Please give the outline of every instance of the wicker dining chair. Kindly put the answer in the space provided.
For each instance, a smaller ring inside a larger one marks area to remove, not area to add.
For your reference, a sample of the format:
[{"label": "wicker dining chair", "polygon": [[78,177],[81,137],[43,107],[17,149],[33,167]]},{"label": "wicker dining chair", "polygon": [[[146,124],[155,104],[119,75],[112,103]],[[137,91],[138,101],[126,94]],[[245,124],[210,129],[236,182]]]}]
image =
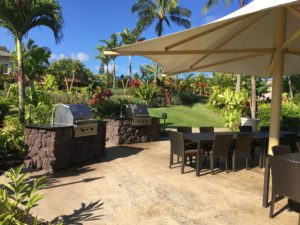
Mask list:
[{"label": "wicker dining chair", "polygon": [[298,152],[297,141],[297,137],[296,133],[285,133],[282,138],[280,142],[281,145],[289,145],[291,148],[292,153],[297,152]]},{"label": "wicker dining chair", "polygon": [[252,126],[251,126],[241,125],[243,126],[239,126],[240,133],[241,132],[252,132],[253,131]]},{"label": "wicker dining chair", "polygon": [[192,127],[184,126],[180,126],[182,127],[177,127],[177,131],[183,133],[192,133]]},{"label": "wicker dining chair", "polygon": [[[272,178],[272,194],[270,212],[269,216],[272,218],[274,217],[274,209],[275,203],[277,196],[288,197],[290,201],[296,204],[300,204],[300,172],[299,174],[300,168],[300,163],[296,163],[288,160],[281,159],[277,156],[269,156]],[[293,210],[293,207],[290,208]]]},{"label": "wicker dining chair", "polygon": [[182,175],[184,172],[184,168],[186,164],[187,160],[187,157],[193,157],[193,156],[197,157],[197,153],[198,149],[186,149],[185,147],[184,138],[184,134],[180,132],[170,131],[169,130],[170,142],[170,163],[169,167],[172,168],[173,162],[173,156],[176,155],[179,157],[179,155],[182,159],[181,164],[181,171]]},{"label": "wicker dining chair", "polygon": [[288,145],[275,145],[277,146],[273,146],[272,149],[273,156],[277,156],[281,155],[293,153],[291,151],[291,147]]},{"label": "wicker dining chair", "polygon": [[225,160],[226,172],[228,172],[228,164],[230,148],[233,136],[232,134],[219,134],[215,136],[213,144],[212,150],[206,153],[209,158],[210,158],[210,162],[211,174],[214,174],[214,160],[217,159],[219,160],[221,158]]},{"label": "wicker dining chair", "polygon": [[270,128],[269,126],[262,126],[261,128],[260,126],[260,131],[263,132],[269,132]]},{"label": "wicker dining chair", "polygon": [[200,134],[201,133],[214,133],[214,127],[206,126],[208,127],[199,127]]},{"label": "wicker dining chair", "polygon": [[246,169],[249,169],[248,164],[249,159],[251,156],[252,138],[253,137],[252,134],[238,134],[236,140],[232,156],[232,168],[233,172],[235,172],[235,168],[236,160],[237,157],[245,157],[246,161]]}]

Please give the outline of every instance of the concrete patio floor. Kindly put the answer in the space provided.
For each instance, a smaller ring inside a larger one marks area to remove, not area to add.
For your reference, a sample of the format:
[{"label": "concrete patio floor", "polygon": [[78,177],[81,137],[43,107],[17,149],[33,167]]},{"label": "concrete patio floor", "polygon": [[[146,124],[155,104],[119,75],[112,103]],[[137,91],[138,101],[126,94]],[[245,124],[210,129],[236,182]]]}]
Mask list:
[{"label": "concrete patio floor", "polygon": [[[107,157],[99,162],[50,175],[47,186],[44,191],[45,197],[34,211],[40,217],[49,221],[56,221],[58,216],[65,219],[66,224],[93,224],[128,225],[143,224],[164,225],[169,224],[230,225],[283,224],[296,225],[298,220],[298,214],[285,210],[273,219],[269,219],[269,210],[262,207],[263,170],[256,167],[248,171],[244,169],[234,173],[221,172],[215,175],[206,174],[196,178],[194,168],[186,167],[186,174],[181,175],[179,166],[169,170],[169,140],[162,140],[157,142],[120,146],[107,145]],[[277,204],[276,211],[283,207],[287,201],[283,200]],[[39,176],[43,172],[33,172],[32,177]]]}]

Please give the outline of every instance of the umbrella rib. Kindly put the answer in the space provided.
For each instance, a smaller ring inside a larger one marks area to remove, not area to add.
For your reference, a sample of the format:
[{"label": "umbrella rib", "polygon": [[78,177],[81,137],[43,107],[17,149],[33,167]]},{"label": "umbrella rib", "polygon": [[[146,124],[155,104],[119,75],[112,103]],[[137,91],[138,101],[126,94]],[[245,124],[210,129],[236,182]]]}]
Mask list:
[{"label": "umbrella rib", "polygon": [[241,53],[263,53],[267,52],[269,53],[274,51],[274,49],[272,48],[250,48],[248,49],[211,49],[191,50],[183,50],[163,51],[122,51],[118,52],[106,51],[103,53],[106,55],[116,55],[114,56],[123,55],[183,55],[204,54],[212,54]]},{"label": "umbrella rib", "polygon": [[299,10],[294,7],[288,6],[287,7],[288,11],[290,11],[293,15],[299,19],[300,19],[300,14]]},{"label": "umbrella rib", "polygon": [[241,21],[241,20],[249,17],[251,15],[246,15],[244,16],[238,17],[234,19],[228,21],[210,29],[202,32],[198,34],[193,35],[189,37],[174,43],[170,45],[165,47],[166,52],[167,51],[178,46],[186,43],[193,40],[210,33],[216,30],[224,28],[234,23]]},{"label": "umbrella rib", "polygon": [[233,62],[241,61],[247,59],[254,58],[260,56],[262,56],[270,54],[270,51],[266,51],[264,52],[256,53],[252,54],[244,55],[246,56],[236,57],[231,59],[220,61],[215,63],[207,64],[202,66],[196,67],[191,70],[192,69],[188,68],[185,70],[178,71],[172,72],[167,73],[169,74],[176,74],[186,72],[196,71],[194,70],[209,68],[209,67],[221,65]]},{"label": "umbrella rib", "polygon": [[289,46],[291,44],[297,40],[300,36],[300,29],[298,30],[286,41],[284,43],[281,48],[281,50],[283,50]]},{"label": "umbrella rib", "polygon": [[[264,13],[257,18],[246,25],[240,29],[224,41],[215,48],[216,49],[218,49],[222,47],[233,39],[237,37],[242,33],[258,22],[268,14],[269,14],[269,10],[267,13]],[[190,66],[190,69],[192,69],[198,64],[208,57],[210,56],[210,54],[206,54],[206,55],[202,57],[195,62]]]}]

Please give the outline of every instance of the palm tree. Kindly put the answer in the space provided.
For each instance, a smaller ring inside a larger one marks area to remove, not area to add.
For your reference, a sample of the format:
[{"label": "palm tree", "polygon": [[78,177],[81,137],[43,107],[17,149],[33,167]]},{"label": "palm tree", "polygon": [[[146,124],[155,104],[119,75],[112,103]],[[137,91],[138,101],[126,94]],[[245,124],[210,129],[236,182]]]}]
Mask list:
[{"label": "palm tree", "polygon": [[[205,5],[202,9],[202,12],[205,14],[207,11],[209,9],[216,5],[221,1],[219,0],[207,0],[206,4]],[[242,7],[249,3],[252,0],[238,0],[239,2],[240,7]],[[233,0],[221,0],[227,5],[231,3],[232,3]]]},{"label": "palm tree", "polygon": [[60,6],[57,0],[0,0],[0,26],[5,28],[15,37],[17,56],[18,65],[17,69],[19,89],[19,105],[20,121],[23,125],[25,121],[24,95],[25,97],[24,85],[23,62],[22,43],[23,37],[27,35],[30,30],[36,27],[41,26],[45,26],[51,29],[53,32],[55,40],[57,43],[61,40],[62,36],[63,19],[62,15],[62,11]]},{"label": "palm tree", "polygon": [[103,63],[106,67],[106,71],[107,81],[106,86],[108,89],[109,85],[109,64],[112,58],[109,56],[104,54],[104,51],[107,49],[103,46],[99,45],[96,47],[99,51],[99,54],[95,57],[101,61],[101,65]]},{"label": "palm tree", "polygon": [[[155,29],[156,34],[160,37],[162,35],[164,28],[164,24],[171,28],[171,22],[179,26],[186,28],[190,28],[191,26],[189,19],[191,15],[191,11],[185,8],[179,7],[178,4],[179,0],[137,0],[135,4],[132,7],[132,13],[137,13],[138,19],[137,27],[141,27],[145,30],[147,28],[155,22],[156,22]],[[155,84],[156,84],[158,69],[158,63],[156,69],[154,80]]]},{"label": "palm tree", "polygon": [[[122,39],[122,43],[126,45],[135,43],[141,41],[145,40],[145,38],[140,38],[140,34],[141,36],[142,29],[141,29],[137,27],[131,31],[127,28],[125,28],[123,32],[119,32],[118,34],[121,38]],[[132,79],[132,56],[129,56],[129,74]]]},{"label": "palm tree", "polygon": [[[116,34],[113,34],[109,37],[111,38],[107,41],[108,40],[101,40],[99,41],[105,44],[104,48],[106,49],[104,50],[113,50],[115,48],[119,47],[120,45],[118,41],[117,36]],[[113,62],[113,88],[115,88],[116,74],[115,65],[115,61],[117,57],[118,56],[110,56],[110,57]]]}]

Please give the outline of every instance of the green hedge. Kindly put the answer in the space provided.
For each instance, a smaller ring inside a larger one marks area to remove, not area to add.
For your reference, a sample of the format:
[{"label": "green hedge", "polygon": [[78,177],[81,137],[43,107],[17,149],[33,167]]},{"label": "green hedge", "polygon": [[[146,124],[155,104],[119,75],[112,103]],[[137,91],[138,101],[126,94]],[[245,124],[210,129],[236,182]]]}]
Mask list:
[{"label": "green hedge", "polygon": [[9,101],[8,101],[5,99],[0,99],[0,125],[2,125],[5,117],[8,114],[9,110]]},{"label": "green hedge", "polygon": [[[281,118],[281,129],[283,130],[292,131],[296,131],[297,129],[297,122],[296,122],[300,117],[300,106],[293,103],[294,102],[288,101],[286,101],[282,103]],[[260,119],[259,126],[259,127],[264,126],[269,126],[270,124],[271,108],[271,104],[269,103],[263,103],[258,106],[258,114],[257,118]]]}]

